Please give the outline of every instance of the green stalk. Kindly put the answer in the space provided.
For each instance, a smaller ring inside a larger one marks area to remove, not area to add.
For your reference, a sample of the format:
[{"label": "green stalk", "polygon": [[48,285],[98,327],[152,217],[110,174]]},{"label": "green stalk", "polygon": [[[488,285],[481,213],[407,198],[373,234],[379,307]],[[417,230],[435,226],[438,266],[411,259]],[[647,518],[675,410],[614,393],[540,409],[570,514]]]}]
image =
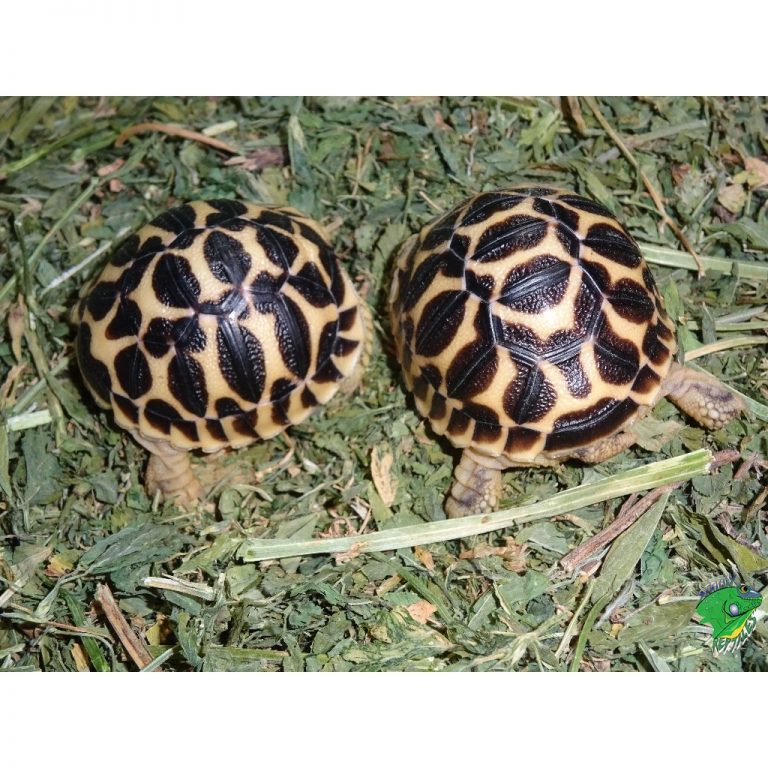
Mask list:
[{"label": "green stalk", "polygon": [[[44,248],[54,235],[66,224],[69,219],[92,194],[102,181],[103,179],[93,178],[86,189],[78,196],[40,241],[31,254],[26,260],[26,267],[30,273],[41,253]],[[16,289],[17,278],[14,274],[8,280],[0,289],[0,301]]]},{"label": "green stalk", "polygon": [[599,614],[607,605],[610,599],[611,595],[607,594],[595,603],[587,615],[578,637],[573,658],[569,667],[569,672],[578,672],[580,668],[580,664],[585,650],[588,636]]},{"label": "green stalk", "polygon": [[[9,163],[0,167],[0,177],[6,177],[29,166],[51,153],[61,148],[70,144],[100,128],[101,127],[91,123],[81,127],[71,132],[60,139],[37,149],[17,161]],[[110,137],[110,144],[114,139],[114,137]]]},{"label": "green stalk", "polygon": [[[700,256],[700,260],[706,273],[721,273],[745,278],[768,279],[768,265],[750,261],[744,261],[724,258]],[[644,257],[648,262],[662,266],[673,268],[682,268],[698,272],[698,267],[690,254],[667,247],[638,243]]]},{"label": "green stalk", "polygon": [[[81,636],[80,639],[84,647],[95,670],[99,672],[106,672],[110,671],[110,667],[96,640],[92,637],[85,636]],[[75,598],[65,588],[61,592],[64,599],[76,625],[83,627],[85,626],[85,615]]]},{"label": "green stalk", "polygon": [[355,536],[299,541],[284,539],[263,540],[247,539],[238,550],[238,557],[247,562],[325,553],[351,553],[378,552],[468,537],[502,529],[512,525],[566,514],[606,500],[648,490],[666,484],[682,481],[708,473],[712,455],[708,450],[701,449],[691,453],[641,466],[599,481],[567,490],[545,500],[523,507],[514,507],[494,513],[420,524]]}]

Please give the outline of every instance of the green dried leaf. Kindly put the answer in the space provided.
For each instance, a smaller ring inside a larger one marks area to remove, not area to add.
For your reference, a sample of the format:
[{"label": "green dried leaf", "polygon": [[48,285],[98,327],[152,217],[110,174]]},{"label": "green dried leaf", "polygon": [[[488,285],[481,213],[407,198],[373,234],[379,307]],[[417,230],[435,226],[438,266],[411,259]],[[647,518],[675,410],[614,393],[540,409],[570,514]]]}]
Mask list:
[{"label": "green dried leaf", "polygon": [[657,453],[684,429],[684,423],[677,421],[659,420],[647,415],[632,426],[632,432],[637,438],[637,444],[645,450],[653,453]]},{"label": "green dried leaf", "polygon": [[0,489],[8,499],[12,498],[12,492],[11,481],[9,471],[10,457],[8,432],[4,423],[0,420]]},{"label": "green dried leaf", "polygon": [[503,581],[496,584],[496,591],[502,605],[508,612],[517,606],[524,605],[536,597],[545,593],[550,584],[549,580],[546,575],[535,571],[529,571],[523,576],[512,573]]},{"label": "green dried leaf", "polygon": [[118,499],[118,480],[113,473],[99,473],[88,478],[89,482],[93,488],[97,499],[102,502],[110,504],[116,503]]},{"label": "green dried leaf", "polygon": [[[91,637],[83,636],[81,641],[96,672],[105,672],[110,671],[109,665],[101,649],[99,642]],[[80,605],[73,595],[67,589],[63,589],[60,594],[63,596],[74,623],[78,626],[85,626],[85,617],[82,609]]]},{"label": "green dried leaf", "polygon": [[701,535],[702,543],[712,557],[722,564],[728,566],[730,562],[734,562],[745,579],[756,573],[761,573],[768,570],[768,558],[764,557],[754,549],[743,544],[722,533],[714,522],[707,518],[695,518],[690,521],[691,526]]},{"label": "green dried leaf", "polygon": [[26,471],[26,481],[25,500],[27,504],[34,505],[47,504],[53,502],[60,494],[60,488],[56,480],[60,472],[59,464],[52,454],[52,447],[49,436],[42,428],[26,430],[22,438],[22,448],[24,456]]},{"label": "green dried leaf", "polygon": [[176,635],[182,652],[189,665],[194,669],[199,668],[202,664],[202,659],[198,653],[198,649],[201,637],[202,623],[194,619],[187,612],[182,610],[178,613],[178,617],[176,629]]},{"label": "green dried leaf", "polygon": [[282,651],[225,647],[209,646],[206,651],[202,669],[207,672],[243,672],[276,671],[280,669],[286,654]]},{"label": "green dried leaf", "polygon": [[619,634],[617,641],[608,641],[604,635],[598,638],[596,631],[590,634],[590,645],[597,650],[619,646],[630,647],[640,642],[666,644],[674,641],[677,635],[684,629],[691,624],[696,605],[696,600],[673,602],[661,605],[653,605],[637,614]]},{"label": "green dried leaf", "polygon": [[762,250],[768,250],[768,227],[763,223],[759,223],[746,219],[720,227],[721,231],[727,232],[746,243],[750,246]]},{"label": "green dried leaf", "polygon": [[633,573],[655,530],[669,500],[670,492],[666,492],[637,520],[615,540],[608,551],[593,589],[593,600],[596,602],[619,591],[624,583]]},{"label": "green dried leaf", "polygon": [[184,539],[174,526],[143,523],[129,526],[103,539],[89,549],[80,559],[79,567],[84,568],[92,575],[106,574],[119,569],[157,562],[173,554],[183,543]]}]

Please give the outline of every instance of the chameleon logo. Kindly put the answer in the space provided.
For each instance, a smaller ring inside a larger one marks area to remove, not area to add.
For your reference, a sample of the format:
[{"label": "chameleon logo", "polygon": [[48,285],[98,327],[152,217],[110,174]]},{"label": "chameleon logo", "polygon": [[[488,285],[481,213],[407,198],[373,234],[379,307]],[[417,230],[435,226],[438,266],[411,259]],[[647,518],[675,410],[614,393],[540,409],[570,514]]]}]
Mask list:
[{"label": "chameleon logo", "polygon": [[718,653],[740,649],[754,630],[757,623],[753,613],[762,604],[762,595],[744,584],[739,585],[729,582],[717,582],[700,593],[702,598],[697,606],[696,611],[705,623],[713,627],[712,642],[713,650]]}]

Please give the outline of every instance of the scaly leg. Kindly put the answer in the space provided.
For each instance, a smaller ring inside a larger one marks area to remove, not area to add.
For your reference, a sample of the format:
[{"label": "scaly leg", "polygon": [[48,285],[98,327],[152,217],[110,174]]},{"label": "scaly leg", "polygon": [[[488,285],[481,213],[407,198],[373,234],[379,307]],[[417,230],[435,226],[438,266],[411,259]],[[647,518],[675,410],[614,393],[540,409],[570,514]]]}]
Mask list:
[{"label": "scaly leg", "polygon": [[662,386],[662,396],[665,396],[679,408],[698,422],[709,429],[718,429],[724,426],[745,409],[745,403],[739,395],[732,392],[713,376],[674,363]]},{"label": "scaly leg", "polygon": [[187,506],[196,501],[202,496],[203,492],[202,486],[192,471],[188,452],[176,449],[166,443],[150,441],[134,434],[136,441],[150,452],[150,456],[145,476],[145,483],[148,494],[152,497],[159,490],[165,498],[171,499],[180,506]]},{"label": "scaly leg", "polygon": [[448,498],[445,504],[445,510],[448,517],[453,518],[476,514],[483,514],[496,511],[500,500],[502,484],[501,465],[491,459],[480,458],[469,449],[465,449],[454,472],[454,481]]}]

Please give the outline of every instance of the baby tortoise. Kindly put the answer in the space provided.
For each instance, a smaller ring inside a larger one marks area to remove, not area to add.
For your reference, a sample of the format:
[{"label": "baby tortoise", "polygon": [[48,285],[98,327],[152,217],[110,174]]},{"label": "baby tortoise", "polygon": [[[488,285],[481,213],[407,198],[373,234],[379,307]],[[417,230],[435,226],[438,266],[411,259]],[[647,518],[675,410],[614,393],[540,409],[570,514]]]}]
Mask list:
[{"label": "baby tortoise", "polygon": [[100,406],[113,408],[115,419],[151,454],[146,474],[147,489],[152,495],[158,490],[184,504],[198,498],[204,490],[190,468],[189,451],[198,448],[206,452],[245,446],[256,440],[270,438],[307,418],[315,406],[326,403],[339,390],[352,391],[360,381],[371,341],[369,313],[339,263],[321,226],[296,210],[230,200],[214,200],[186,203],[163,213],[121,244],[78,307],[77,358],[86,384]]},{"label": "baby tortoise", "polygon": [[609,211],[600,204],[572,192],[546,187],[514,187],[475,195],[429,225],[407,243],[399,255],[390,296],[391,323],[404,378],[420,413],[462,452],[445,510],[450,517],[494,511],[499,504],[502,470],[512,466],[552,465],[571,458],[594,464],[620,453],[636,441],[631,426],[665,396],[706,428],[721,428],[744,408],[743,400],[714,378],[673,362],[677,347],[674,325],[666,312],[652,275],[635,242]]}]

